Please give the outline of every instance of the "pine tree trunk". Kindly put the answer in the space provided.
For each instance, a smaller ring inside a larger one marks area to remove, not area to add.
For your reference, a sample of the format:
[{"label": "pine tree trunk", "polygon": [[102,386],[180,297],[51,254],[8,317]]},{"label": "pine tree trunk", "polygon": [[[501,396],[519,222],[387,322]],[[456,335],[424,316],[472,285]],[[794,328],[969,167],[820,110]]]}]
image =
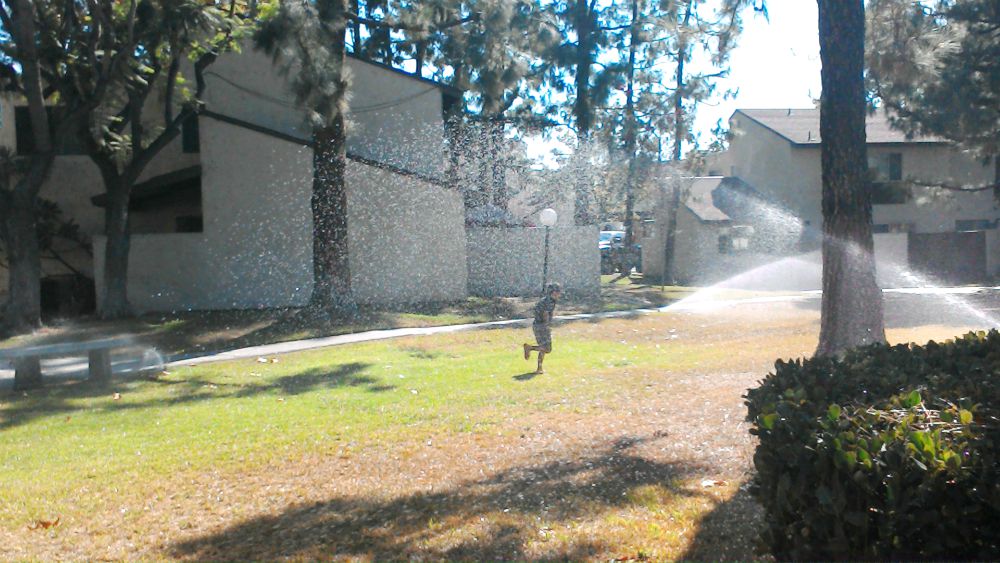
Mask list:
[{"label": "pine tree trunk", "polygon": [[[675,79],[674,112],[674,136],[673,161],[675,165],[679,165],[682,157],[682,150],[685,134],[683,104],[686,81],[684,71],[685,63],[688,56],[687,45],[682,34],[678,44],[677,63]],[[677,218],[681,203],[681,187],[680,183],[673,185],[668,201],[666,232],[664,254],[663,283],[677,283],[674,271],[674,257],[676,244]],[[693,0],[688,0],[680,29],[683,34],[688,28],[693,8]]]},{"label": "pine tree trunk", "polygon": [[863,79],[865,22],[863,0],[819,0],[819,30],[822,67],[821,132],[822,146],[823,275],[822,312],[818,356],[838,355],[853,347],[885,341],[882,294],[876,282],[873,248],[871,195],[868,187],[865,122],[865,101]]},{"label": "pine tree trunk", "polygon": [[590,87],[591,67],[594,61],[594,36],[596,24],[588,0],[577,0],[574,10],[574,17],[578,40],[575,68],[575,92],[576,96],[573,107],[577,138],[577,160],[579,169],[575,188],[574,221],[575,225],[587,225],[592,223],[590,208],[591,204],[591,179],[585,172],[586,163],[583,156],[589,143],[592,125],[592,104]]},{"label": "pine tree trunk", "polygon": [[37,235],[37,210],[33,194],[29,194],[24,190],[18,190],[9,195],[10,208],[5,210],[3,230],[7,252],[9,281],[9,300],[7,304],[5,323],[6,327],[15,333],[27,332],[39,327],[41,323],[40,296],[40,279],[41,275],[39,242]]},{"label": "pine tree trunk", "polygon": [[637,154],[637,121],[635,109],[635,97],[634,90],[639,23],[639,11],[638,0],[632,0],[632,12],[628,62],[626,82],[626,106],[624,143],[628,162],[624,219],[625,235],[625,253],[627,257],[631,257],[634,244],[634,212]]},{"label": "pine tree trunk", "polygon": [[350,316],[356,313],[356,305],[352,297],[349,259],[347,209],[347,195],[345,178],[346,164],[346,144],[343,115],[338,114],[331,126],[316,130],[314,134],[314,177],[311,203],[313,218],[313,244],[314,286],[311,305],[338,316]]},{"label": "pine tree trunk", "polygon": [[124,176],[119,175],[105,179],[108,200],[105,212],[105,237],[104,287],[101,303],[100,317],[104,319],[113,319],[122,318],[131,314],[127,296],[127,279],[130,244],[129,207],[131,184]]}]

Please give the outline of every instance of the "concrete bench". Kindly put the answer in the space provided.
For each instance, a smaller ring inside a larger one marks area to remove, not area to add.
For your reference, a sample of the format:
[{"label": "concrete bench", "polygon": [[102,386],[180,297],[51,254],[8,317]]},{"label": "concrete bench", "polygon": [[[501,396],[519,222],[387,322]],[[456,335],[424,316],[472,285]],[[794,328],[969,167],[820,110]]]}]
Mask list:
[{"label": "concrete bench", "polygon": [[19,347],[0,349],[0,360],[5,359],[13,360],[15,368],[14,390],[20,390],[42,386],[41,358],[68,357],[86,354],[89,360],[89,379],[102,381],[110,378],[112,371],[110,355],[112,350],[134,345],[134,341],[128,338],[109,338],[97,340]]}]

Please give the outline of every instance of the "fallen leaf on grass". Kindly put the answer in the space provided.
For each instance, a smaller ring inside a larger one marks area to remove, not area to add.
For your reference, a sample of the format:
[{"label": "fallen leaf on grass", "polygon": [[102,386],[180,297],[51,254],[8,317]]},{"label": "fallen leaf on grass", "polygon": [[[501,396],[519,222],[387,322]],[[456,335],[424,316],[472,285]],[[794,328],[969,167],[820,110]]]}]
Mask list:
[{"label": "fallen leaf on grass", "polygon": [[61,517],[56,517],[55,520],[50,521],[46,520],[36,520],[29,524],[28,527],[29,530],[48,529],[59,525]]},{"label": "fallen leaf on grass", "polygon": [[280,402],[285,402],[285,399],[283,398],[278,398],[277,401]]},{"label": "fallen leaf on grass", "polygon": [[717,486],[722,486],[726,485],[726,481],[718,480],[706,479],[701,481],[702,488],[709,488]]},{"label": "fallen leaf on grass", "polygon": [[64,422],[68,422],[70,421],[72,417],[70,416],[66,416]]},{"label": "fallen leaf on grass", "polygon": [[643,552],[639,552],[638,554],[632,555],[612,559],[615,563],[621,563],[635,561],[648,561],[649,557]]},{"label": "fallen leaf on grass", "polygon": [[121,398],[121,394],[117,392],[112,395],[112,399],[115,400],[120,400]]}]

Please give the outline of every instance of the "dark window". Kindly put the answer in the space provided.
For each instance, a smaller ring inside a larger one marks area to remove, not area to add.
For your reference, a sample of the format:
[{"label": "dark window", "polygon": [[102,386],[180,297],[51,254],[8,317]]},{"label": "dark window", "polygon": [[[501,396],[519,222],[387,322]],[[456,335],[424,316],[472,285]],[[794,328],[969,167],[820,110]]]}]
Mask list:
[{"label": "dark window", "polygon": [[[28,155],[33,152],[35,147],[28,107],[24,106],[19,106],[14,108],[15,129],[16,151],[18,155]],[[85,151],[75,135],[67,135],[56,148],[56,155],[85,155]],[[53,108],[47,107],[51,125],[53,113]]]},{"label": "dark window", "polygon": [[891,153],[887,155],[888,165],[888,179],[891,181],[902,181],[902,153]]},{"label": "dark window", "polygon": [[869,156],[869,168],[874,180],[883,182],[888,181],[901,181],[903,178],[903,165],[901,153],[880,153]]},{"label": "dark window", "polygon": [[896,181],[874,181],[871,183],[872,203],[881,205],[892,204],[905,204],[910,198],[911,193],[909,188],[905,183]]},{"label": "dark window", "polygon": [[182,149],[184,153],[200,153],[199,121],[197,115],[193,115],[182,123]]}]

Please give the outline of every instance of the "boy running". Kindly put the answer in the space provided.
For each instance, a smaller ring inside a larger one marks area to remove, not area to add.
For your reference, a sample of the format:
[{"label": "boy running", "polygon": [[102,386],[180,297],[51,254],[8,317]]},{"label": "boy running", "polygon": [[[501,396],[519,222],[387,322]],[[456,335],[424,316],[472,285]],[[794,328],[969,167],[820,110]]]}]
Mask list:
[{"label": "boy running", "polygon": [[536,373],[543,374],[543,362],[545,355],[551,353],[552,349],[551,334],[551,322],[555,306],[561,295],[561,286],[557,283],[549,283],[545,289],[545,296],[534,306],[534,319],[532,327],[537,344],[533,346],[527,343],[522,344],[525,361],[529,359],[532,351],[538,351],[537,368]]}]

